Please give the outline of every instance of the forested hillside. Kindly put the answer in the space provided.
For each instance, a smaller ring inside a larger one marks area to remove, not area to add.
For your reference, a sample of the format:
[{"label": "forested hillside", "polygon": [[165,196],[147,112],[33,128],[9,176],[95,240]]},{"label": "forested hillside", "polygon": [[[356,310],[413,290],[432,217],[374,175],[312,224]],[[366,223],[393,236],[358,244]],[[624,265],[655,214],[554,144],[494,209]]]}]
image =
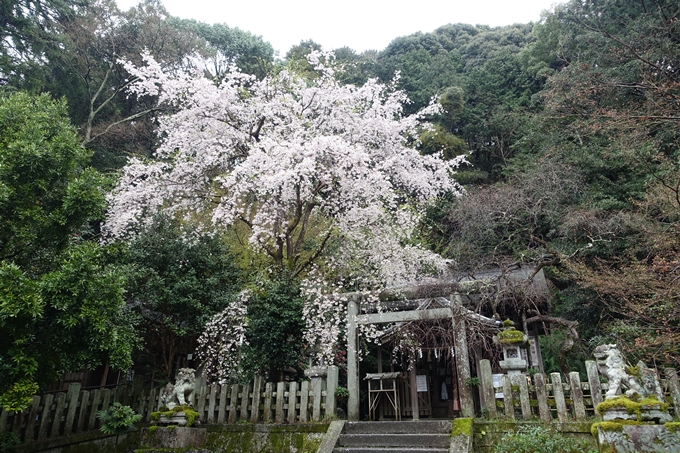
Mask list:
[{"label": "forested hillside", "polygon": [[[20,408],[31,394],[64,372],[108,363],[123,370],[134,366],[161,379],[172,377],[179,357],[199,349],[217,379],[236,380],[257,370],[272,373],[301,366],[311,350],[328,358],[343,356],[342,310],[332,292],[378,289],[445,274],[470,274],[483,269],[533,263],[545,271],[554,296],[548,305],[535,305],[531,298],[515,298],[511,309],[520,316],[552,316],[543,348],[550,371],[576,369],[596,344],[618,341],[631,362],[641,358],[660,366],[680,366],[680,127],[680,5],[672,0],[572,0],[546,13],[540,22],[496,28],[449,23],[432,32],[395,38],[386,49],[358,53],[347,47],[324,53],[314,41],[301,42],[280,59],[262,38],[224,24],[213,25],[170,17],[159,0],[146,0],[125,13],[109,1],[11,0],[0,5],[0,324],[0,404]],[[508,308],[485,301],[478,311],[503,316]]]}]

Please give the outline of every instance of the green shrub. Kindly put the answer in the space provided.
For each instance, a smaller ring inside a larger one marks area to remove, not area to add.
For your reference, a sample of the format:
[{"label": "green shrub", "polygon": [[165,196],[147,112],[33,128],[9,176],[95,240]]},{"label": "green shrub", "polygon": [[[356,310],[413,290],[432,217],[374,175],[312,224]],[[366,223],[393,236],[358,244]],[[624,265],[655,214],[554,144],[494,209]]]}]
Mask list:
[{"label": "green shrub", "polygon": [[495,446],[494,453],[583,453],[581,452],[595,453],[586,440],[566,436],[547,427],[541,426],[523,426],[515,433],[509,433],[504,435],[500,443]]},{"label": "green shrub", "polygon": [[11,432],[4,432],[0,434],[0,452],[4,452],[13,447],[17,446],[21,443],[19,437],[15,433]]},{"label": "green shrub", "polygon": [[334,395],[339,398],[348,398],[349,394],[349,390],[345,387],[339,386],[337,387],[336,387],[334,391]]},{"label": "green shrub", "polygon": [[106,434],[113,434],[117,435],[132,431],[135,429],[134,424],[140,421],[142,417],[141,415],[135,413],[133,409],[128,406],[123,406],[120,402],[116,402],[106,410],[97,411],[97,417],[101,422],[100,430]]},{"label": "green shrub", "polygon": [[478,387],[481,383],[480,379],[477,377],[470,377],[465,379],[465,385],[466,387],[471,388]]}]

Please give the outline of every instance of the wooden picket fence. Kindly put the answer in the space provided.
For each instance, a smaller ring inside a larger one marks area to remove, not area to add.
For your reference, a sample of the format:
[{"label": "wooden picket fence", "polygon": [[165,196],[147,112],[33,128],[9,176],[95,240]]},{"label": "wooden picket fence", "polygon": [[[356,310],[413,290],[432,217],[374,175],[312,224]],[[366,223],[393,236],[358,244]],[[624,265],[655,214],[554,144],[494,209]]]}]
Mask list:
[{"label": "wooden picket fence", "polygon": [[[203,423],[236,423],[237,421],[287,423],[318,421],[331,414],[335,415],[336,407],[334,392],[338,384],[338,367],[330,366],[327,377],[313,378],[309,381],[297,382],[264,382],[264,378],[256,377],[253,382],[243,385],[206,385],[199,379],[194,396],[193,407],[198,411]],[[100,425],[96,415],[98,411],[106,409],[115,402],[131,406],[146,422],[150,421],[150,413],[158,410],[159,389],[143,389],[139,379],[130,386],[111,389],[81,390],[81,385],[77,383],[71,384],[67,391],[34,396],[29,407],[21,413],[0,410],[0,432],[13,431],[23,443],[38,441],[99,429]]]},{"label": "wooden picket fence", "polygon": [[[512,380],[506,375],[502,377],[502,386],[494,387],[489,360],[481,360],[479,374],[482,398],[482,410],[491,418],[523,419],[528,420],[537,418],[547,422],[555,420],[561,422],[583,420],[596,415],[595,407],[604,400],[604,394],[608,389],[608,385],[601,382],[595,361],[586,361],[588,382],[581,382],[578,371],[570,373],[566,382],[562,382],[561,373],[551,373],[549,383],[543,374],[536,374],[532,377],[525,375],[513,376]],[[676,370],[664,369],[665,379],[661,379],[661,384],[670,413],[676,417],[680,417],[680,386]]]}]

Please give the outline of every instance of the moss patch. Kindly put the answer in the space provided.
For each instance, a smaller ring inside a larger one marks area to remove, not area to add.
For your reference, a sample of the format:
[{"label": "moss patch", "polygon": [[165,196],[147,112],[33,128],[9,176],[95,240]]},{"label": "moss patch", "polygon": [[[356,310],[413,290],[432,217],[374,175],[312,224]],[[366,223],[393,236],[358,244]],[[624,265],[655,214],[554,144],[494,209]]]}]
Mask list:
[{"label": "moss patch", "polygon": [[641,374],[639,366],[627,366],[625,369],[627,374],[630,376],[636,377],[637,379],[641,379]]},{"label": "moss patch", "polygon": [[625,396],[620,396],[620,397],[609,399],[597,405],[596,412],[601,415],[612,409],[619,409],[626,410],[627,413],[631,415],[636,415],[638,421],[641,421],[641,414],[642,410],[655,409],[666,411],[669,405],[654,398],[646,398],[638,401],[634,401]]},{"label": "moss patch", "polygon": [[668,431],[672,433],[676,433],[680,432],[680,422],[668,422],[663,425],[668,429]]},{"label": "moss patch", "polygon": [[191,406],[185,405],[181,406],[177,406],[170,410],[165,407],[161,407],[159,411],[154,412],[150,413],[150,419],[154,424],[160,421],[161,416],[168,418],[172,417],[182,412],[186,415],[187,421],[186,427],[192,427],[199,415]]},{"label": "moss patch", "polygon": [[514,328],[508,328],[508,329],[501,331],[498,335],[499,342],[502,344],[512,344],[523,343],[524,339],[524,333]]},{"label": "moss patch", "polygon": [[472,418],[455,418],[452,424],[452,430],[451,435],[455,437],[456,436],[464,435],[470,437],[472,430]]},{"label": "moss patch", "polygon": [[591,433],[594,437],[598,437],[598,428],[604,431],[613,431],[622,432],[624,425],[639,425],[643,423],[631,420],[622,420],[620,421],[605,421],[593,423],[591,427]]}]

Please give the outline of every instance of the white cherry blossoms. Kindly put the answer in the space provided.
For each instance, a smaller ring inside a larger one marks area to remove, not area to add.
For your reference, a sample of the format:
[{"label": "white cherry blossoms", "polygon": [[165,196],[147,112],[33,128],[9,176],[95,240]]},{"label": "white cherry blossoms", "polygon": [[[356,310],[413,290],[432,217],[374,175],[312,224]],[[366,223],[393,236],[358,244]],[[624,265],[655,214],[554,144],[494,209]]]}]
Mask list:
[{"label": "white cherry blossoms", "polygon": [[[158,117],[160,145],[152,161],[132,160],[124,169],[119,183],[110,196],[104,233],[109,239],[123,238],[133,233],[157,211],[194,220],[207,218],[213,228],[227,228],[239,221],[249,229],[249,245],[270,257],[272,266],[286,267],[295,276],[311,275],[302,288],[308,299],[308,342],[321,346],[319,352],[328,358],[340,332],[341,301],[330,305],[331,295],[345,291],[345,285],[325,287],[324,271],[330,269],[345,282],[352,280],[356,287],[403,285],[418,279],[426,271],[439,271],[446,265],[442,259],[412,242],[413,231],[428,204],[444,192],[462,193],[452,176],[464,157],[446,161],[439,155],[421,155],[413,146],[420,129],[424,128],[423,116],[438,111],[435,103],[417,115],[403,116],[402,106],[407,99],[404,93],[372,79],[360,87],[337,83],[332,67],[322,64],[332,60],[332,56],[313,53],[309,61],[317,64],[318,78],[309,82],[285,71],[261,80],[233,71],[218,83],[197,73],[166,74],[148,54],[144,68],[126,67],[137,80],[130,88],[137,96],[156,96],[169,113]],[[332,316],[318,316],[326,310],[337,312]]]}]

